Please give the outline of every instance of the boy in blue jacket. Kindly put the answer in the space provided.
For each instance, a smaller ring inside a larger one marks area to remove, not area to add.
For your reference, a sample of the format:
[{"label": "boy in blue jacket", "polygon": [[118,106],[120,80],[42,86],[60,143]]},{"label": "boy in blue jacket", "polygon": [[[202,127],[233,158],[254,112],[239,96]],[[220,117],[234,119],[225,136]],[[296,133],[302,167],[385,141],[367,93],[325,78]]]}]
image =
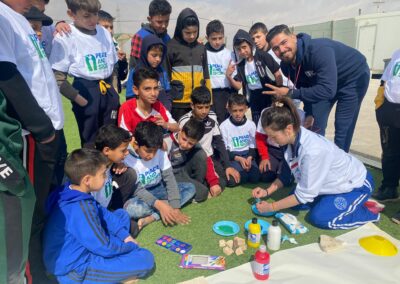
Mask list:
[{"label": "boy in blue jacket", "polygon": [[148,68],[153,70],[157,72],[159,76],[159,84],[160,90],[159,94],[158,99],[164,106],[168,111],[171,111],[172,105],[172,97],[170,93],[170,82],[167,72],[163,66],[167,52],[167,48],[160,38],[156,36],[151,34],[146,37],[142,40],[142,44],[140,53],[140,57],[137,62],[137,65],[130,70],[126,88],[126,99],[128,100],[135,97],[133,90],[134,81],[133,79],[136,71],[141,68]]},{"label": "boy in blue jacket", "polygon": [[92,283],[100,281],[104,283],[117,283],[129,281],[146,275],[154,266],[154,257],[148,250],[140,248],[129,233],[130,221],[128,214],[122,209],[111,212],[99,204],[90,193],[100,190],[104,185],[106,178],[106,166],[108,162],[107,158],[98,151],[93,149],[80,149],[72,152],[65,163],[65,172],[71,182],[60,191],[54,192],[50,197],[47,205],[50,212],[43,236],[44,260],[47,271],[56,276],[59,283]]}]

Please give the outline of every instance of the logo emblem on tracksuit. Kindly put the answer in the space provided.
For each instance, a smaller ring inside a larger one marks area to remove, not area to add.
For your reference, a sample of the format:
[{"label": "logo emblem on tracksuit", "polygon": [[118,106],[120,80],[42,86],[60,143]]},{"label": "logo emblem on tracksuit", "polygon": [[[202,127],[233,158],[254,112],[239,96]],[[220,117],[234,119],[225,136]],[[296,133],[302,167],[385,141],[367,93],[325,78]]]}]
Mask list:
[{"label": "logo emblem on tracksuit", "polygon": [[310,78],[315,76],[316,74],[316,72],[315,72],[311,70],[312,71],[305,71],[305,75]]},{"label": "logo emblem on tracksuit", "polygon": [[341,197],[336,197],[334,200],[334,204],[337,209],[340,210],[345,210],[347,207],[347,200],[345,198]]}]

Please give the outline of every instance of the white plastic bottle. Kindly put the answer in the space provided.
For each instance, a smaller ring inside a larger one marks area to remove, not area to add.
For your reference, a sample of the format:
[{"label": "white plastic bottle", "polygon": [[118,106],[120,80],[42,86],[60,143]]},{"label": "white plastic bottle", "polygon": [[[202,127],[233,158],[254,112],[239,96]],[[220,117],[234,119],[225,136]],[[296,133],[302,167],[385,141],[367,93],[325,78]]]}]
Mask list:
[{"label": "white plastic bottle", "polygon": [[273,220],[272,224],[273,225],[268,228],[267,243],[268,249],[271,250],[275,251],[280,249],[281,239],[281,228],[280,228],[277,220]]}]

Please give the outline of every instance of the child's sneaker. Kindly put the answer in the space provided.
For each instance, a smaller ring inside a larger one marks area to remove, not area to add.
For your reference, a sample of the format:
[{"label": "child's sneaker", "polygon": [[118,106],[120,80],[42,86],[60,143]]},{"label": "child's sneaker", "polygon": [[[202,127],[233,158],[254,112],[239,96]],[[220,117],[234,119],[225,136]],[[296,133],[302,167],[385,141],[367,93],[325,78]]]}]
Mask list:
[{"label": "child's sneaker", "polygon": [[368,210],[375,214],[377,214],[383,211],[385,207],[386,206],[382,204],[375,200],[371,199],[370,199],[364,204],[368,209]]},{"label": "child's sneaker", "polygon": [[393,222],[400,225],[400,211],[398,211],[391,219]]},{"label": "child's sneaker", "polygon": [[381,186],[378,190],[372,194],[372,198],[378,201],[383,202],[394,201],[400,198],[399,197],[397,190],[397,187],[385,187]]}]

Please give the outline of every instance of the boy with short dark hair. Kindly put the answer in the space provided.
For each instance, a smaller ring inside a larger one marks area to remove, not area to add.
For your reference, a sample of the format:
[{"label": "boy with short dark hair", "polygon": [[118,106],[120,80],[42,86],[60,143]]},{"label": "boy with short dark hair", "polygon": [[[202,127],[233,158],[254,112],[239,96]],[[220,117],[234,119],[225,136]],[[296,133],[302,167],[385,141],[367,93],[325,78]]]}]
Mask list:
[{"label": "boy with short dark hair", "polygon": [[235,169],[230,166],[229,160],[229,156],[222,138],[216,116],[214,112],[210,111],[211,105],[211,95],[209,91],[206,87],[198,87],[193,90],[191,97],[192,102],[191,105],[192,111],[184,115],[179,122],[179,124],[182,128],[191,117],[203,122],[205,126],[205,133],[203,137],[199,142],[202,147],[207,154],[208,160],[207,167],[211,167],[207,174],[207,181],[209,181],[212,173],[219,178],[220,189],[213,192],[213,186],[210,189],[212,197],[221,194],[220,190],[224,188],[226,184],[230,179],[234,179],[237,184],[240,180],[240,175]]},{"label": "boy with short dark hair", "polygon": [[[164,129],[165,134],[167,134],[179,131],[179,127],[178,125],[169,112],[158,99],[159,91],[159,75],[155,70],[147,68],[141,68],[135,72],[133,80],[134,82],[133,91],[137,97],[124,102],[119,110],[118,125],[134,134],[137,124],[143,121],[150,121],[160,126]],[[165,139],[168,139],[168,135],[166,135]]]},{"label": "boy with short dark hair", "polygon": [[194,199],[197,202],[201,202],[207,199],[209,190],[206,185],[207,161],[207,155],[198,142],[202,139],[205,131],[205,127],[202,121],[191,118],[185,123],[180,131],[173,134],[171,142],[168,146],[167,152],[172,165],[175,177],[178,182],[189,182],[195,185],[196,191]]},{"label": "boy with short dark hair", "polygon": [[[240,182],[244,183],[248,182],[253,183],[257,183],[260,178],[260,172],[256,160],[256,144],[255,142],[256,126],[254,122],[247,119],[245,115],[248,108],[246,97],[239,94],[232,94],[228,101],[228,109],[231,116],[223,122],[220,127],[222,136],[229,154],[231,166],[237,170],[240,174]],[[240,184],[235,182],[232,178],[229,182],[228,186],[235,186]]]},{"label": "boy with short dark hair", "polygon": [[98,24],[102,26],[106,29],[111,33],[115,48],[116,48],[118,59],[118,61],[114,68],[112,82],[114,89],[121,93],[122,88],[121,85],[121,81],[125,80],[127,76],[128,72],[128,64],[126,54],[119,46],[117,42],[114,37],[114,22],[115,18],[110,14],[104,10],[100,10],[98,14],[99,17]]},{"label": "boy with short dark hair", "polygon": [[167,70],[171,79],[171,95],[173,99],[172,109],[171,113],[175,120],[179,120],[183,115],[190,111],[191,96],[192,92],[196,87],[205,86],[211,91],[210,78],[207,63],[207,53],[205,47],[198,42],[199,32],[199,20],[195,12],[189,8],[185,8],[180,13],[178,17],[173,39],[168,43]]},{"label": "boy with short dark hair", "polygon": [[269,88],[264,87],[266,83],[281,86],[282,84],[282,78],[279,65],[275,61],[270,54],[261,50],[256,50],[250,34],[243,30],[239,29],[235,35],[233,40],[234,50],[236,57],[242,59],[237,62],[237,76],[233,80],[229,75],[234,74],[235,66],[231,65],[228,72],[227,77],[234,88],[238,90],[243,87],[243,92],[248,98],[252,115],[252,120],[257,124],[262,110],[271,105],[271,97],[262,93]]},{"label": "boy with short dark hair", "polygon": [[136,97],[133,91],[133,79],[135,72],[141,68],[147,68],[151,69],[155,71],[159,74],[159,85],[160,87],[158,99],[164,106],[168,111],[171,111],[172,105],[172,98],[170,92],[170,84],[168,75],[163,65],[167,52],[167,48],[165,44],[161,40],[161,39],[154,35],[149,35],[142,40],[141,54],[136,66],[131,68],[128,79],[126,87],[126,100]]},{"label": "boy with short dark hair", "polygon": [[[129,154],[128,147],[132,139],[132,135],[127,131],[114,125],[109,124],[101,127],[96,135],[95,148],[101,152],[106,156],[109,162],[107,165],[107,177],[105,185],[100,191],[92,193],[95,199],[103,206],[110,209],[115,210],[123,207],[123,205],[133,194],[137,179],[136,172],[132,169],[126,167],[123,163],[124,158]],[[138,232],[132,230],[130,234],[136,236]],[[135,226],[131,224],[131,229],[135,229]]]},{"label": "boy with short dark hair", "polygon": [[90,193],[98,191],[104,186],[108,161],[106,157],[98,151],[93,149],[80,149],[72,152],[65,163],[65,172],[71,183],[66,185],[61,191],[55,191],[48,201],[49,217],[43,234],[44,260],[48,272],[56,276],[59,283],[70,283],[72,279],[79,282],[87,282],[105,279],[110,283],[118,283],[128,281],[144,276],[150,272],[154,265],[154,257],[148,250],[140,248],[129,233],[130,222],[128,214],[123,210],[109,211],[98,203]]},{"label": "boy with short dark hair", "polygon": [[268,35],[268,30],[265,24],[260,22],[257,22],[250,27],[249,33],[252,38],[255,45],[256,45],[257,49],[262,50],[266,52],[269,50],[269,46],[267,41],[266,38],[267,33]]},{"label": "boy with short dark hair", "polygon": [[134,197],[126,202],[124,207],[132,219],[138,219],[139,231],[145,226],[161,218],[166,225],[181,224],[186,224],[190,222],[190,218],[181,212],[180,208],[192,199],[195,194],[195,188],[193,184],[189,183],[177,183],[168,156],[167,152],[161,150],[163,143],[163,132],[161,127],[149,121],[143,121],[138,124],[134,133],[134,140],[131,144],[130,153],[125,159],[125,164],[129,167],[133,168],[137,172],[138,180],[138,189],[134,192]]},{"label": "boy with short dark hair", "polygon": [[142,28],[133,36],[131,43],[131,50],[129,66],[131,70],[135,68],[140,58],[141,54],[142,42],[147,36],[152,34],[157,36],[162,40],[164,44],[167,44],[171,39],[167,33],[167,29],[169,24],[170,15],[172,11],[172,8],[168,1],[164,0],[151,0],[149,7],[149,15],[146,19],[150,22],[147,24],[142,24]]},{"label": "boy with short dark hair", "polygon": [[[207,24],[206,30],[207,40],[208,41],[206,45],[208,66],[211,83],[213,98],[213,109],[217,115],[218,123],[220,124],[224,121],[228,114],[226,107],[227,102],[229,97],[233,91],[226,74],[227,69],[231,62],[234,61],[232,52],[225,47],[224,25],[218,20],[213,20]],[[230,76],[234,76],[237,74],[233,74]]]},{"label": "boy with short dark hair", "polygon": [[[98,129],[105,124],[115,124],[117,120],[117,114],[119,106],[119,96],[111,85],[111,78],[117,59],[115,47],[110,33],[104,28],[98,24],[98,12],[101,6],[99,0],[67,0],[68,14],[73,20],[71,27],[71,33],[67,36],[58,35],[54,38],[52,52],[50,58],[60,89],[61,93],[72,100],[73,110],[77,123],[82,145],[89,145],[93,144]],[[74,81],[72,87],[66,79],[68,74],[74,77]],[[77,100],[80,96],[83,100]]]}]

